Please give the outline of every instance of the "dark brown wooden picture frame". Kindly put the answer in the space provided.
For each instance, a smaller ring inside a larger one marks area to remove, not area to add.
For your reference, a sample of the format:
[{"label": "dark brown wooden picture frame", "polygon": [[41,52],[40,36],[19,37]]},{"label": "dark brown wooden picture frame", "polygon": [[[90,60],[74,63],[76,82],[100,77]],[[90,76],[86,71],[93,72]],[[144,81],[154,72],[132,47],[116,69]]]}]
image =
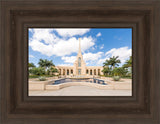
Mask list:
[{"label": "dark brown wooden picture frame", "polygon": [[[52,0],[45,1],[41,0],[30,1],[20,0],[18,1],[14,0],[1,0],[0,5],[1,22],[0,23],[1,28],[0,33],[0,92],[0,123],[3,124],[77,124],[153,124],[160,124],[160,65],[159,67],[160,60],[160,0],[140,0],[139,1],[131,0],[112,1],[108,0],[58,0],[60,1]],[[27,40],[28,42],[27,30],[31,27],[52,27],[56,28],[65,27],[78,27],[82,28],[86,27],[95,28],[100,28],[129,27],[133,29],[133,82],[133,89],[131,97],[118,97],[114,96],[110,97],[106,96],[101,97],[87,96],[65,96],[46,97],[40,96],[28,96],[28,75],[27,71],[28,55],[28,47]]]}]

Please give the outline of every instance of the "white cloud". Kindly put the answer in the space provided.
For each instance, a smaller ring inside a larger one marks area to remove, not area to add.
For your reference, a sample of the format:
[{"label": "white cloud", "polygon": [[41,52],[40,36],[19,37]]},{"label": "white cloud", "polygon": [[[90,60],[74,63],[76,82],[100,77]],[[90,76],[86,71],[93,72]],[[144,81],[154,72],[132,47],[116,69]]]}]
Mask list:
[{"label": "white cloud", "polygon": [[33,31],[31,31],[33,34],[32,40],[33,38],[33,40],[44,41],[45,44],[51,44],[58,41],[60,39],[57,37],[56,36],[53,32],[52,34],[53,30],[54,29],[50,29],[44,28],[46,29],[33,28],[35,29],[29,29]]},{"label": "white cloud", "polygon": [[31,48],[35,51],[37,51],[43,54],[48,56],[52,56],[53,55],[52,51],[53,49],[52,45],[45,45],[44,43],[40,42],[37,40],[32,40],[29,45],[30,47],[31,45]]},{"label": "white cloud", "polygon": [[119,48],[114,48],[105,53],[105,55],[106,57],[98,60],[100,61],[96,62],[99,64],[104,64],[102,63],[106,61],[105,60],[110,58],[111,57],[115,56],[119,56],[120,62],[121,60],[121,65],[124,64],[127,59],[129,59],[129,58],[132,54],[132,49],[130,49],[127,47],[123,47]]},{"label": "white cloud", "polygon": [[97,63],[98,65],[102,66],[105,61],[107,58],[103,58],[102,60],[102,58],[98,60]]},{"label": "white cloud", "polygon": [[104,44],[103,43],[100,47],[100,49],[103,49],[104,48]]},{"label": "white cloud", "polygon": [[[29,46],[35,51],[37,51],[45,55],[50,56],[54,55],[57,56],[62,56],[71,55],[73,53],[77,53],[78,51],[79,40],[75,37],[70,37],[72,38],[66,39],[60,38],[55,35],[53,31],[55,30],[53,29],[32,29],[33,31],[33,35],[29,40]],[[85,52],[85,51],[95,45],[94,40],[96,39],[94,39],[90,36],[88,37],[82,37],[81,40],[81,47],[83,52]]]},{"label": "white cloud", "polygon": [[36,58],[32,55],[29,55],[29,58]]},{"label": "white cloud", "polygon": [[60,29],[55,29],[58,33],[60,36],[65,37],[71,37],[76,35],[80,35],[81,36],[90,31],[90,29],[86,28],[87,29],[82,28],[84,29],[80,28],[66,28],[68,29],[64,28],[58,28]]},{"label": "white cloud", "polygon": [[99,32],[96,36],[96,37],[100,37],[102,34]]},{"label": "white cloud", "polygon": [[60,58],[65,61],[63,62],[70,63],[74,63],[76,59],[76,56],[71,56],[69,57],[64,57]]},{"label": "white cloud", "polygon": [[114,48],[104,54],[108,57],[119,56],[119,58],[121,61],[121,63],[123,63],[131,56],[132,52],[132,50],[127,47],[123,47],[119,48]]},{"label": "white cloud", "polygon": [[55,65],[58,66],[73,66],[70,64],[58,64],[60,65]]},{"label": "white cloud", "polygon": [[[53,54],[54,55],[58,56],[62,56],[71,55],[72,53],[76,53],[78,52],[79,44],[79,40],[74,37],[71,38],[67,40],[61,40],[57,43],[55,44],[52,50]],[[94,45],[95,43],[94,44],[94,39],[91,37],[84,37],[82,38],[81,39],[81,47],[83,53],[85,51]]]},{"label": "white cloud", "polygon": [[100,59],[103,53],[104,52],[99,52],[95,53],[87,53],[83,54],[83,57],[85,61],[95,61],[99,59]]}]

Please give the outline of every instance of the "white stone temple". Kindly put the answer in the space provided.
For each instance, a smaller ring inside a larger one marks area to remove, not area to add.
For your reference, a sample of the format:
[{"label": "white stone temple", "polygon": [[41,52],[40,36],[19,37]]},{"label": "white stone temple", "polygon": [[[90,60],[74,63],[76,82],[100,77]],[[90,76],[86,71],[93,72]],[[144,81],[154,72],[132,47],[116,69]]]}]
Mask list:
[{"label": "white stone temple", "polygon": [[103,71],[102,73],[103,67],[101,66],[86,66],[86,64],[84,60],[83,61],[83,56],[81,50],[81,42],[79,37],[79,50],[78,52],[76,61],[75,61],[73,66],[56,66],[56,67],[58,70],[60,75],[71,76],[71,75],[74,76],[90,76],[88,75],[94,76],[103,75]]}]

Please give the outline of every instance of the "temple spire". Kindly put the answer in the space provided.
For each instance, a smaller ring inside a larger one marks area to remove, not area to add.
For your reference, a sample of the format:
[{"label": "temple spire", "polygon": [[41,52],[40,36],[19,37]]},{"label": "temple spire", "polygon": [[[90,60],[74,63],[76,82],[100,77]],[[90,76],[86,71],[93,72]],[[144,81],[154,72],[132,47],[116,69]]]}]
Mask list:
[{"label": "temple spire", "polygon": [[79,50],[78,54],[81,54],[81,38],[79,38]]}]

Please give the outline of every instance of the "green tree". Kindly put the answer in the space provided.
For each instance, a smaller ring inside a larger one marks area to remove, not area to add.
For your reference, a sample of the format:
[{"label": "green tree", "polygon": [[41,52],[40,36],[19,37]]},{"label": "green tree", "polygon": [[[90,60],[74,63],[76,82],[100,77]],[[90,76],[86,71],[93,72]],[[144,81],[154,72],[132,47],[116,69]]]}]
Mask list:
[{"label": "green tree", "polygon": [[113,69],[117,66],[120,64],[117,64],[122,62],[117,58],[120,56],[115,56],[117,57],[114,56],[112,57],[110,57],[110,59],[105,61],[103,64],[103,67],[111,66],[112,70]]},{"label": "green tree", "polygon": [[117,67],[113,69],[112,74],[112,75],[117,76],[126,76],[127,72],[128,72],[127,69],[126,69],[122,67]]},{"label": "green tree", "polygon": [[107,67],[104,67],[102,71],[104,74],[106,76],[111,74],[111,68]]},{"label": "green tree", "polygon": [[46,71],[47,71],[49,67],[54,66],[55,66],[52,61],[53,60],[50,61],[46,59],[40,59],[38,63],[40,67],[44,67]]},{"label": "green tree", "polygon": [[29,75],[31,75],[32,69],[32,68],[37,67],[32,63],[28,63],[28,69]]},{"label": "green tree", "polygon": [[48,72],[48,76],[51,72],[52,75],[57,72],[59,71],[56,69],[56,68],[52,66],[52,67],[49,68],[47,72]]},{"label": "green tree", "polygon": [[36,67],[33,63],[28,63],[28,66],[29,68]]},{"label": "green tree", "polygon": [[28,71],[30,72],[30,73],[34,75],[44,75],[45,73],[45,69],[42,67],[34,67]]},{"label": "green tree", "polygon": [[125,64],[122,66],[125,68],[132,67],[132,56],[130,56],[129,60],[126,60]]}]

